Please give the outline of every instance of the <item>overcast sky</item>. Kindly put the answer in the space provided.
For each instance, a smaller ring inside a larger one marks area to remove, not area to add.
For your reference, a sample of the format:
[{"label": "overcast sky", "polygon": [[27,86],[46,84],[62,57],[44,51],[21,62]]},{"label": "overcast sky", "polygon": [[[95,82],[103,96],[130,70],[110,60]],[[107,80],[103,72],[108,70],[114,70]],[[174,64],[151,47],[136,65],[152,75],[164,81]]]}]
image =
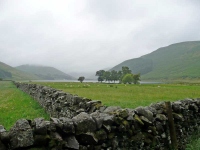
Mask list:
[{"label": "overcast sky", "polygon": [[55,67],[67,73],[74,72],[94,72],[100,69],[114,66],[127,59],[136,58],[151,52],[159,48],[175,43],[186,41],[193,41],[200,40],[200,0],[53,0],[0,0],[0,61],[12,66],[16,66],[26,64],[34,64]]}]

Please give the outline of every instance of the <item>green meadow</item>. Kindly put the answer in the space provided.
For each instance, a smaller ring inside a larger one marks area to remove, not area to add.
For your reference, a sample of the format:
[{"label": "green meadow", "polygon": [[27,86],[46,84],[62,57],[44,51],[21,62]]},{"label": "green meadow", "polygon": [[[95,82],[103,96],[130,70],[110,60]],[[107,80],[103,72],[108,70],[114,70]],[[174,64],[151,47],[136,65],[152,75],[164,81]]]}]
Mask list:
[{"label": "green meadow", "polygon": [[0,81],[0,124],[4,126],[8,131],[12,125],[13,126],[15,122],[19,119],[23,118],[28,119],[33,119],[39,117],[44,117],[45,119],[49,119],[49,115],[47,115],[41,106],[27,94],[16,88],[16,87],[12,82],[6,81]]},{"label": "green meadow", "polygon": [[[200,84],[144,84],[140,85],[124,84],[118,84],[96,83],[84,83],[64,82],[60,83],[56,82],[38,82],[37,84],[43,85],[62,90],[69,93],[94,100],[101,100],[104,105],[113,106],[120,106],[124,108],[134,108],[140,106],[147,106],[153,103],[163,101],[174,101],[183,99],[188,98],[200,98]],[[13,126],[16,121],[21,118],[32,119],[39,117],[44,117],[45,119],[49,119],[49,115],[47,115],[40,105],[27,94],[16,88],[12,82],[6,81],[0,81],[0,122],[8,131],[12,125]],[[195,136],[197,137],[192,138],[189,145],[188,144],[187,150],[195,150],[200,148],[199,136]]]},{"label": "green meadow", "polygon": [[[120,106],[123,108],[135,108],[139,106],[147,106],[153,103],[164,101],[174,101],[183,99],[188,98],[200,98],[200,84],[144,84],[140,85],[126,84],[117,84],[95,83],[89,83],[59,82],[38,82],[37,84],[43,85],[62,90],[69,93],[94,100],[101,100],[104,105],[111,106]],[[6,81],[0,81],[0,124],[4,125],[8,130],[18,119],[23,118],[32,119],[38,117],[44,117],[45,119],[49,119],[49,115],[47,115],[40,105],[27,94],[16,88],[12,82]]]},{"label": "green meadow", "polygon": [[200,85],[198,84],[143,84],[139,85],[127,84],[116,84],[94,83],[78,83],[70,82],[72,83],[60,82],[47,82],[49,83],[42,82],[38,83],[37,84],[48,86],[54,88],[59,89],[72,94],[76,94],[79,96],[88,98],[94,100],[101,100],[104,105],[111,106],[120,106],[124,108],[134,108],[140,106],[147,106],[151,104],[151,103],[155,103],[161,101],[175,101],[187,98],[199,98],[200,96]]}]

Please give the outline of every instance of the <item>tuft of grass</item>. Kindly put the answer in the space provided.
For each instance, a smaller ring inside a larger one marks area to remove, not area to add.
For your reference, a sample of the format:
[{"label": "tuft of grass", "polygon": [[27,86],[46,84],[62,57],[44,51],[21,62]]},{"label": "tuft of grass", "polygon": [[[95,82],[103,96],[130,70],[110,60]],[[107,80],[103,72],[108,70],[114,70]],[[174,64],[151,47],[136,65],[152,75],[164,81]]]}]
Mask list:
[{"label": "tuft of grass", "polygon": [[14,84],[12,82],[6,81],[0,81],[0,124],[2,124],[8,131],[12,125],[13,126],[15,122],[19,119],[23,118],[28,119],[33,119],[38,117],[42,117],[46,119],[49,119],[49,116],[39,104],[39,103],[32,98],[27,94],[16,88]]},{"label": "tuft of grass", "polygon": [[192,135],[189,139],[189,142],[186,146],[186,150],[200,150],[200,130],[196,130],[198,131]]}]

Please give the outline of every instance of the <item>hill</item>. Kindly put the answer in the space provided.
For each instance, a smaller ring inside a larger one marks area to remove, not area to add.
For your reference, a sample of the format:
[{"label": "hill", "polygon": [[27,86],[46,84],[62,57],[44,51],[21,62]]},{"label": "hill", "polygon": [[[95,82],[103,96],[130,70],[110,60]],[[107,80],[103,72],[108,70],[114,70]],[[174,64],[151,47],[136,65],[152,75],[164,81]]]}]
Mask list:
[{"label": "hill", "polygon": [[2,62],[0,62],[0,78],[8,80],[34,80],[39,79],[38,77],[32,74],[31,74],[24,72],[18,70]]},{"label": "hill", "polygon": [[40,78],[40,79],[47,80],[62,80],[64,79],[69,80],[74,79],[73,77],[55,68],[46,66],[30,65],[23,65],[16,67],[16,69],[29,73],[33,74]]},{"label": "hill", "polygon": [[142,80],[143,79],[148,79],[152,80],[163,79],[176,79],[195,78],[199,78],[200,76],[200,41],[191,41],[189,42],[185,42],[173,44],[165,47],[160,48],[153,52],[149,54],[142,56],[141,57],[128,60],[125,61],[112,68],[111,70],[121,70],[122,66],[127,66],[131,69],[133,73],[141,73]]}]

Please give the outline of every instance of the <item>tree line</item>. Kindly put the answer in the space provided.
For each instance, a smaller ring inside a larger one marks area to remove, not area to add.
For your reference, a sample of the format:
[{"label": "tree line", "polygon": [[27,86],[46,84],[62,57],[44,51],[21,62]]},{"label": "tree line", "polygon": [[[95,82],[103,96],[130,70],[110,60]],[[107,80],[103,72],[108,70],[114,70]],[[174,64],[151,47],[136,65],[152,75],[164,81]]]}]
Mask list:
[{"label": "tree line", "polygon": [[133,83],[135,84],[139,83],[140,79],[140,75],[139,73],[137,74],[132,74],[132,72],[128,67],[124,66],[123,68],[122,66],[122,70],[116,71],[115,70],[109,71],[102,70],[96,71],[96,76],[98,76],[98,81],[100,82],[107,81],[105,82],[119,81],[119,83],[123,83],[125,84],[129,83],[129,84]]}]

